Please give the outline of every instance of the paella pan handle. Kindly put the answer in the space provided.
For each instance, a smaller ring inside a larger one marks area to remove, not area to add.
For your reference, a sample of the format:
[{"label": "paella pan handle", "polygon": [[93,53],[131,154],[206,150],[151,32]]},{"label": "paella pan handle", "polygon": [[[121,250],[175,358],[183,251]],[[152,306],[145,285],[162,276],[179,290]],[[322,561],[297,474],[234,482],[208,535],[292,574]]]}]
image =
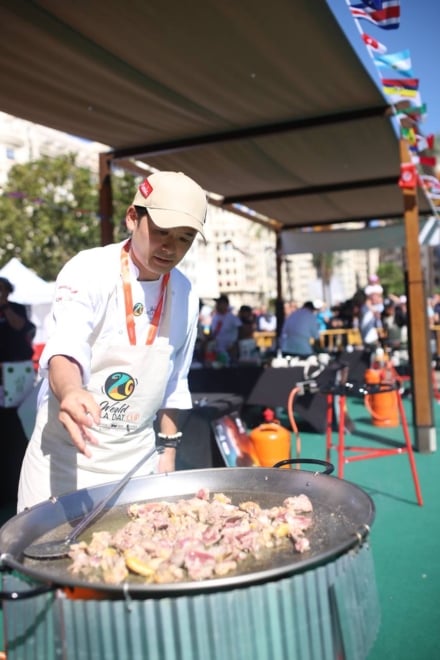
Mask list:
[{"label": "paella pan handle", "polygon": [[334,472],[335,468],[333,464],[326,461],[321,460],[317,459],[286,459],[281,461],[280,461],[273,465],[274,468],[279,468],[285,465],[296,464],[315,464],[325,466],[326,469],[321,472],[328,475]]},{"label": "paella pan handle", "polygon": [[[44,594],[55,591],[57,587],[54,583],[44,584],[21,591],[14,590],[8,591],[0,590],[0,600],[11,601],[17,601],[35,597]],[[15,567],[15,563],[12,557],[6,553],[3,553],[0,558],[0,571],[6,571],[11,572]],[[10,558],[13,561],[9,561]]]}]

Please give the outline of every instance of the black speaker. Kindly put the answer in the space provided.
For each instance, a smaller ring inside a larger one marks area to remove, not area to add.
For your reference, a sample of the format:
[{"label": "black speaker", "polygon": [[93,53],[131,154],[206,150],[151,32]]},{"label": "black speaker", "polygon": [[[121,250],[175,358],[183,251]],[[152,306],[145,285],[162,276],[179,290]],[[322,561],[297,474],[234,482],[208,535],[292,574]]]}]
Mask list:
[{"label": "black speaker", "polygon": [[240,412],[243,402],[243,397],[234,394],[224,393],[192,393],[193,409],[182,412],[180,428],[183,434],[176,456],[176,469],[180,470],[189,469],[196,469],[216,467],[225,467],[225,462],[219,450],[212,426],[214,420],[232,412]]}]

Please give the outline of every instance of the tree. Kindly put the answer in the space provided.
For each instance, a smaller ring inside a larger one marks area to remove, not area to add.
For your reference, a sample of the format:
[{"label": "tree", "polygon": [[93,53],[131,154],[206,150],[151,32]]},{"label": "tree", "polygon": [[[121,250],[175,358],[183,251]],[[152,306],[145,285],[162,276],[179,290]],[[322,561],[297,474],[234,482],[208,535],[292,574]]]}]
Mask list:
[{"label": "tree", "polygon": [[[101,244],[98,212],[99,202],[97,177],[89,169],[76,166],[76,157],[73,153],[53,158],[45,157],[29,163],[16,165],[10,170],[8,180],[0,197],[0,223],[2,238],[0,249],[0,265],[7,263],[12,257],[16,257],[45,280],[53,280],[66,261],[79,251]],[[134,186],[133,175],[121,173],[113,178],[114,196],[115,240],[121,240],[125,234],[122,224],[126,208],[132,202]]]},{"label": "tree", "polygon": [[402,267],[393,262],[389,262],[380,264],[377,269],[377,274],[383,287],[385,295],[391,294],[400,295],[404,294],[405,290],[404,273]]},{"label": "tree", "polygon": [[331,282],[335,267],[339,265],[341,261],[341,259],[338,253],[322,252],[312,254],[312,262],[316,270],[318,278],[321,279],[322,285],[322,295],[323,299],[327,304],[331,305]]}]

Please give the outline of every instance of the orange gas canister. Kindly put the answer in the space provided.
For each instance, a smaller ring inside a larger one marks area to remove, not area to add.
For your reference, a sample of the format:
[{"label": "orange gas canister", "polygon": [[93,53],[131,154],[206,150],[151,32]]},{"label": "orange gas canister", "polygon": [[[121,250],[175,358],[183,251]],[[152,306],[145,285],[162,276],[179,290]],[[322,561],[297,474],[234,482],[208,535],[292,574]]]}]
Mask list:
[{"label": "orange gas canister", "polygon": [[[250,432],[249,436],[255,448],[256,453],[261,466],[266,467],[273,467],[277,462],[290,459],[291,455],[291,433],[280,424],[279,420],[275,419],[274,413],[270,408],[263,411],[265,422],[254,429]],[[288,468],[291,466],[283,466]]]},{"label": "orange gas canister", "polygon": [[372,422],[373,426],[382,427],[396,427],[400,424],[397,394],[396,390],[390,388],[390,383],[383,382],[384,374],[382,370],[374,369],[367,369],[365,373],[365,383],[377,385],[377,392],[366,394],[364,398],[365,405],[372,418]]}]

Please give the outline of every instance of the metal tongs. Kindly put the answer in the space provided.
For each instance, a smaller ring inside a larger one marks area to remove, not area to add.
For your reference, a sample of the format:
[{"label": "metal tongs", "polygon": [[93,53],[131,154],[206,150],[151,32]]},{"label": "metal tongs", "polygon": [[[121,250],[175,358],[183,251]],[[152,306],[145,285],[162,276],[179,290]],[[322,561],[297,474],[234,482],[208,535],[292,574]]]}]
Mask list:
[{"label": "metal tongs", "polygon": [[123,488],[137,471],[156,451],[156,447],[154,447],[146,453],[146,455],[127,472],[114,486],[109,492],[73,529],[64,539],[32,544],[22,551],[26,557],[39,560],[61,558],[67,556],[69,552],[71,544],[75,542],[78,537],[102,511],[110,500]]}]

